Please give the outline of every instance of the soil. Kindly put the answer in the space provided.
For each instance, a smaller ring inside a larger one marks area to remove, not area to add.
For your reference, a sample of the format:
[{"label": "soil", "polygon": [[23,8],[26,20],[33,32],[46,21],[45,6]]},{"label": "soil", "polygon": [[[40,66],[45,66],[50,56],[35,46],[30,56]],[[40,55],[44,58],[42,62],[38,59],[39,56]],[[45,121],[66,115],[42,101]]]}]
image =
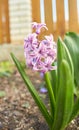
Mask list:
[{"label": "soil", "polygon": [[[0,130],[49,130],[47,125],[34,101],[26,87],[17,70],[15,69],[13,73],[9,76],[0,77],[0,91],[5,91],[5,96],[0,97]],[[27,72],[33,84],[35,85],[38,92],[45,103],[47,104],[47,92],[46,94],[40,93],[40,86],[42,82],[42,80],[38,74],[34,73],[30,70],[27,70]],[[79,130],[79,118],[77,117],[69,126],[66,130]]]}]

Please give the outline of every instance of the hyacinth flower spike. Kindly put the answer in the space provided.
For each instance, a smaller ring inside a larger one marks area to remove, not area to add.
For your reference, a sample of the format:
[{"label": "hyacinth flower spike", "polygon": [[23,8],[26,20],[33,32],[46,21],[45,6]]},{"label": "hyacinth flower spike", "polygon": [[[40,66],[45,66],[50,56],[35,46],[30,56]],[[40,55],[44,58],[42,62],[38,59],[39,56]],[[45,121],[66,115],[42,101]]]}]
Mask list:
[{"label": "hyacinth flower spike", "polygon": [[[52,66],[52,61],[53,63],[56,58],[56,50],[55,46],[56,46],[55,44],[57,43],[53,42],[53,37],[52,35],[48,36],[45,36],[45,39],[41,41],[39,41],[37,37],[41,31],[42,28],[46,28],[47,30],[47,28],[45,24],[38,24],[34,22],[32,25],[33,28],[36,28],[36,32],[29,35],[28,36],[25,40],[24,43],[24,52],[26,60],[26,62],[27,66],[33,68],[31,69],[36,70],[40,72],[40,73],[42,72],[46,73],[47,71],[52,70],[56,67]],[[39,30],[39,33],[37,33],[37,30]]]},{"label": "hyacinth flower spike", "polygon": [[[46,38],[41,41],[39,41],[37,36],[41,33],[41,29],[43,28],[47,29],[46,24],[40,24],[40,23],[38,24],[34,22],[32,25],[32,27],[36,29],[35,33],[37,34],[35,38],[35,34],[33,38],[31,35],[34,35],[32,34],[29,36],[32,37],[32,42],[30,43],[30,39],[28,42],[28,36],[25,40],[24,45],[24,50],[26,57],[26,62],[27,66],[34,70],[39,71],[37,72],[43,73],[45,74],[45,78],[49,87],[48,88],[51,105],[51,107],[54,107],[55,106],[54,93],[53,95],[52,87],[48,79],[48,74],[45,72],[49,72],[48,71],[56,69],[56,67],[54,66],[52,66],[52,64],[56,58],[56,50],[55,45],[56,47],[55,43],[56,44],[53,40],[53,36],[52,35],[46,36],[44,37]],[[52,114],[54,114],[54,111],[53,113],[54,109],[56,108],[53,108],[53,111],[52,110],[51,108]],[[27,46],[25,45],[29,44],[29,43],[31,44]],[[37,41],[37,43],[33,42],[36,41]],[[34,45],[37,44],[36,46]],[[36,39],[38,40],[35,40]],[[30,49],[29,47],[30,46]]]}]

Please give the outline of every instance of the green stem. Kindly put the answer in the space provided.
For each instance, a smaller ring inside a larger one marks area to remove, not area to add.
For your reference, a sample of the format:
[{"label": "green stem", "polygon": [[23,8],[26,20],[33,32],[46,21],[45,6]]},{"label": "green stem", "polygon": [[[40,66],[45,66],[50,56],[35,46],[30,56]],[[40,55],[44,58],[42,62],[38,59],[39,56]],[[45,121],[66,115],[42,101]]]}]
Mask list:
[{"label": "green stem", "polygon": [[49,73],[47,73],[49,72],[45,73],[45,77],[46,85],[47,87],[50,100],[51,113],[51,114],[54,120],[55,107],[55,99],[52,87],[51,82],[49,78]]}]

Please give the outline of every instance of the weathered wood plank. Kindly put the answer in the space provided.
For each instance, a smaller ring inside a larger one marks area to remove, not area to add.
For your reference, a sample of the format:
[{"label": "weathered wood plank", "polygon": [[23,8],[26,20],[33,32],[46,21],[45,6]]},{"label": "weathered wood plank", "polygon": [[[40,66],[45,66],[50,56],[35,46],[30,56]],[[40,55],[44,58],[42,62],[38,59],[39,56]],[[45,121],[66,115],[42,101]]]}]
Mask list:
[{"label": "weathered wood plank", "polygon": [[59,35],[63,36],[65,32],[65,19],[64,6],[64,0],[56,0],[56,5],[57,19],[57,31]]},{"label": "weathered wood plank", "polygon": [[52,7],[52,0],[44,0],[44,4],[45,18],[45,22],[48,28],[50,33],[53,33],[53,20]]},{"label": "weathered wood plank", "polygon": [[78,19],[77,6],[77,0],[69,0],[69,31],[73,31],[78,32]]},{"label": "weathered wood plank", "polygon": [[2,19],[1,6],[1,2],[0,0],[0,45],[2,42],[2,20],[1,19]]},{"label": "weathered wood plank", "polygon": [[40,22],[41,21],[40,18],[40,0],[32,0],[32,21],[35,22]]},{"label": "weathered wood plank", "polygon": [[9,25],[9,15],[8,4],[8,0],[0,0],[0,43],[5,43],[3,42],[10,43],[10,38]]}]

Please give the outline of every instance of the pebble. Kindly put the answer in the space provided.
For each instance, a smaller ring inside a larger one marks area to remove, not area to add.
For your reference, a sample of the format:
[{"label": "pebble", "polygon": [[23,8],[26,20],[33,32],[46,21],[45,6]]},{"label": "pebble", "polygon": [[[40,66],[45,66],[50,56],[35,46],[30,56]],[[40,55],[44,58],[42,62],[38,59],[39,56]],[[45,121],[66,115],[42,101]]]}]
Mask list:
[{"label": "pebble", "polygon": [[0,130],[3,129],[3,125],[0,121]]},{"label": "pebble", "polygon": [[34,130],[34,128],[32,127],[30,127],[29,130]]}]

